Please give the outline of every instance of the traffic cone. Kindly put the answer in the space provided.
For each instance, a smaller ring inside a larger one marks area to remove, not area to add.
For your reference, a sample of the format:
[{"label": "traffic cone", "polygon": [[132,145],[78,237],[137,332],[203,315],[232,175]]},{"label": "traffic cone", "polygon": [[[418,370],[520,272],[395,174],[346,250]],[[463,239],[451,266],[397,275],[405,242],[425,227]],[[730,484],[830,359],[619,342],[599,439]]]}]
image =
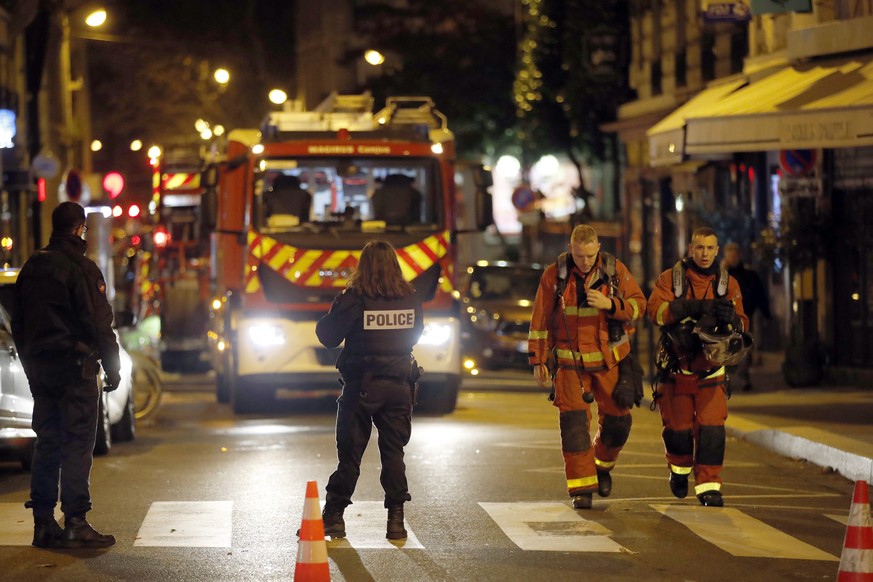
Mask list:
[{"label": "traffic cone", "polygon": [[871,517],[867,481],[856,481],[853,498],[848,519],[848,526],[840,561],[837,582],[873,582],[873,521]]},{"label": "traffic cone", "polygon": [[323,522],[321,514],[317,485],[316,481],[308,481],[302,519],[302,524],[299,532],[297,560],[293,579],[300,582],[330,582],[330,576]]}]

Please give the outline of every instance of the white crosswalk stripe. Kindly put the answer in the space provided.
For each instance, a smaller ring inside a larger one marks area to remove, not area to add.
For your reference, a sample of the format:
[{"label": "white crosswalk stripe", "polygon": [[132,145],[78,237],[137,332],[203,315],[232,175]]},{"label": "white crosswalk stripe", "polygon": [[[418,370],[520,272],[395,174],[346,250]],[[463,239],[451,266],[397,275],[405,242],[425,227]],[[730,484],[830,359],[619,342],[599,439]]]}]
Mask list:
[{"label": "white crosswalk stripe", "polygon": [[687,527],[697,535],[734,556],[834,561],[840,561],[837,557],[831,555],[776,529],[734,508],[717,508],[687,505],[659,505],[651,505],[655,510]]},{"label": "white crosswalk stripe", "polygon": [[479,504],[500,527],[513,543],[523,550],[567,552],[616,552],[633,553],[608,537],[612,532],[601,524],[583,518],[566,504],[550,502],[546,503],[508,503],[480,502]]},{"label": "white crosswalk stripe", "polygon": [[328,548],[381,549],[401,548],[406,549],[424,549],[407,521],[405,525],[408,536],[406,540],[387,540],[385,536],[386,532],[387,512],[381,501],[355,501],[352,506],[347,507],[344,514],[347,538],[328,541]]},{"label": "white crosswalk stripe", "polygon": [[134,542],[134,546],[185,547],[232,547],[232,521],[233,501],[175,501],[173,502],[153,502],[141,526]]}]

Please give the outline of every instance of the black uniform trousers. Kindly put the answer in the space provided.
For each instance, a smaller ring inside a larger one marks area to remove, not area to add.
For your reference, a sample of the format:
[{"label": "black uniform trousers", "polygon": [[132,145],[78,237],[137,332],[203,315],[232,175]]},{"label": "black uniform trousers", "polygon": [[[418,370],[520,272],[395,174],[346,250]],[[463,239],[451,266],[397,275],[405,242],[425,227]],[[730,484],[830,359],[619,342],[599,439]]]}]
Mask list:
[{"label": "black uniform trousers", "polygon": [[87,380],[81,378],[81,370],[74,370],[73,377],[68,379],[66,385],[61,389],[36,385],[31,388],[34,395],[34,406],[32,426],[37,435],[31,471],[31,503],[35,517],[52,515],[59,496],[59,482],[60,488],[61,511],[68,517],[83,517],[91,509],[90,478],[99,412],[99,401],[100,395],[95,376]]},{"label": "black uniform trousers", "polygon": [[400,505],[411,500],[406,479],[403,447],[409,442],[411,434],[412,399],[409,383],[397,379],[377,376],[363,382],[347,382],[338,401],[336,432],[338,465],[327,484],[326,509],[342,509],[350,504],[360,473],[361,460],[370,438],[373,424],[377,429],[382,469],[380,479],[385,495],[385,508]]}]

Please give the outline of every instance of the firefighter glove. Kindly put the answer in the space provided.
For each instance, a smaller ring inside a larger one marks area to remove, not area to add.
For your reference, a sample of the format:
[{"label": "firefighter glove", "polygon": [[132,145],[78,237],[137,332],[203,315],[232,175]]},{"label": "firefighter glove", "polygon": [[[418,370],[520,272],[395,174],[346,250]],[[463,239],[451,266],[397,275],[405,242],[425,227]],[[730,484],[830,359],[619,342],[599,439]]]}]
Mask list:
[{"label": "firefighter glove", "polygon": [[704,300],[692,299],[675,299],[669,303],[669,309],[678,322],[688,318],[699,319],[704,310]]},{"label": "firefighter glove", "polygon": [[734,319],[738,316],[732,303],[725,299],[722,298],[715,300],[712,313],[718,321],[727,324],[733,323]]},{"label": "firefighter glove", "polygon": [[643,396],[643,371],[641,367],[631,354],[619,362],[619,379],[613,391],[612,395],[613,399],[619,407],[629,409],[635,405],[640,406]]},{"label": "firefighter glove", "polygon": [[111,372],[106,372],[104,379],[104,383],[103,390],[106,392],[110,392],[116,390],[120,384],[121,378],[119,371],[113,371]]}]

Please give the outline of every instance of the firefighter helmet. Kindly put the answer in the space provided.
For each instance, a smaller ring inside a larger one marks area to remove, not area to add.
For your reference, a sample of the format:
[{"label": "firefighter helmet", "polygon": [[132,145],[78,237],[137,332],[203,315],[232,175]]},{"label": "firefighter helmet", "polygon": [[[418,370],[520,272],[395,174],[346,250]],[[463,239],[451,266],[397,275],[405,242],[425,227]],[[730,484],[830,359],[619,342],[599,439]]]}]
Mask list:
[{"label": "firefighter helmet", "polygon": [[752,336],[745,332],[739,332],[723,326],[706,325],[705,321],[701,321],[694,327],[694,333],[702,343],[703,353],[707,359],[714,364],[731,366],[739,363],[751,349],[753,342]]}]

